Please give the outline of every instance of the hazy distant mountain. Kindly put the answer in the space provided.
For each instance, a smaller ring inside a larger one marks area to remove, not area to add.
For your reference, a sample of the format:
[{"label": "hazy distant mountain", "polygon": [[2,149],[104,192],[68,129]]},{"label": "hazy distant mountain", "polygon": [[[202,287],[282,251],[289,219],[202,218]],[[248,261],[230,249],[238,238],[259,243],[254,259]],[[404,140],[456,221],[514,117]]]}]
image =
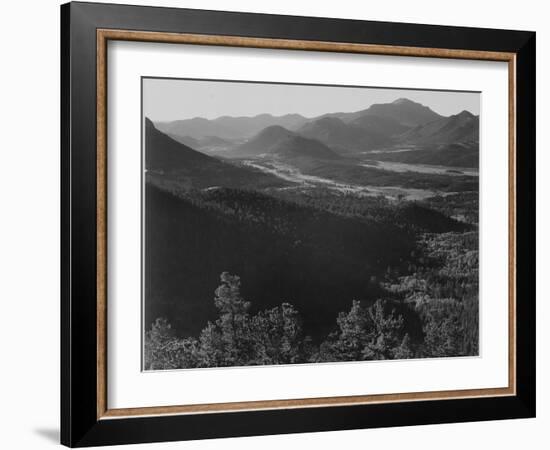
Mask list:
[{"label": "hazy distant mountain", "polygon": [[[289,114],[282,116],[274,116],[270,114],[262,114],[252,117],[235,117],[225,116],[211,120],[200,118],[157,123],[156,127],[177,141],[194,149],[213,154],[220,154],[227,152],[227,156],[243,155],[248,156],[266,153],[285,153],[289,155],[299,152],[298,147],[302,148],[301,152],[321,155],[325,158],[331,158],[329,150],[339,153],[351,153],[388,146],[400,143],[423,145],[446,144],[457,142],[477,142],[479,133],[479,119],[466,111],[451,117],[441,116],[428,107],[405,98],[401,98],[391,103],[374,104],[366,109],[349,113],[343,112],[329,113],[309,119],[298,114]],[[277,131],[272,130],[260,137],[269,141],[257,141],[261,132],[274,126],[282,128],[286,136],[285,148],[269,150],[275,142]],[[313,143],[306,141],[299,142],[297,135],[318,141],[328,148],[319,148]]]},{"label": "hazy distant mountain", "polygon": [[214,121],[199,117],[183,120],[177,120],[169,122],[156,122],[155,125],[157,129],[172,136],[186,137],[190,136],[196,139],[211,135],[227,138],[239,138],[239,133],[227,128],[224,125]]},{"label": "hazy distant mountain", "polygon": [[366,115],[372,115],[395,120],[401,124],[410,127],[425,124],[443,117],[428,107],[405,98],[400,98],[391,103],[379,104],[373,104],[366,110],[356,113],[357,118]]},{"label": "hazy distant mountain", "polygon": [[394,119],[386,117],[382,117],[374,115],[365,114],[351,121],[350,124],[357,126],[368,132],[381,134],[387,137],[392,137],[401,134],[410,129],[411,128]]},{"label": "hazy distant mountain", "polygon": [[392,120],[406,127],[412,127],[432,121],[443,117],[432,110],[428,107],[405,98],[399,98],[393,102],[387,103],[374,104],[366,109],[354,112],[339,112],[323,114],[315,119],[327,117],[337,118],[346,123],[352,123],[365,116],[375,116]]},{"label": "hazy distant mountain", "polygon": [[302,135],[319,140],[335,150],[342,152],[351,152],[362,151],[394,144],[396,141],[394,136],[403,135],[411,128],[445,118],[429,108],[419,103],[402,98],[391,103],[370,105],[367,109],[351,113],[334,113],[326,114],[305,124],[297,130]]},{"label": "hazy distant mountain", "polygon": [[252,117],[234,117],[226,116],[218,118],[215,121],[224,125],[225,126],[239,131],[240,135],[249,137],[256,134],[266,127],[277,125],[289,129],[295,128],[306,122],[308,119],[298,114],[289,114],[281,116],[274,116],[270,114],[263,114]]},{"label": "hazy distant mountain", "polygon": [[374,128],[368,130],[354,124],[349,124],[336,117],[324,117],[317,120],[307,123],[297,130],[298,133],[309,138],[319,140],[331,148],[342,153],[352,152],[366,150],[388,144],[390,140],[387,136]]},{"label": "hazy distant mountain", "polygon": [[232,146],[235,142],[230,140],[221,138],[217,136],[206,136],[198,141],[199,148],[225,147]]},{"label": "hazy distant mountain", "polygon": [[461,113],[447,117],[442,118],[414,128],[398,137],[401,142],[427,145],[438,144],[447,144],[463,142],[479,142],[479,118],[467,111],[462,111]]},{"label": "hazy distant mountain", "polygon": [[162,175],[168,180],[184,180],[186,187],[196,187],[201,188],[215,186],[222,186],[236,188],[240,188],[248,186],[283,186],[289,184],[274,176],[235,165],[204,154],[194,150],[187,146],[178,142],[156,129],[150,120],[146,118],[145,131],[145,163],[149,178]]},{"label": "hazy distant mountain", "polygon": [[254,137],[245,143],[231,150],[232,156],[248,156],[253,157],[263,155],[277,156],[287,158],[306,157],[322,159],[336,159],[340,157],[327,146],[317,140],[304,137],[281,126],[274,125],[266,128],[259,133]]},{"label": "hazy distant mountain", "polygon": [[190,136],[181,136],[175,135],[171,133],[166,133],[169,137],[178,142],[192,148],[193,149],[198,149],[200,145],[199,140],[196,139]]},{"label": "hazy distant mountain", "polygon": [[225,116],[210,120],[202,118],[196,118],[184,120],[178,120],[170,122],[159,122],[156,124],[159,130],[172,135],[179,136],[190,136],[197,139],[214,136],[225,139],[241,139],[250,137],[256,134],[263,129],[270,126],[277,125],[292,129],[300,126],[309,120],[298,114],[289,114],[282,116],[274,116],[270,114],[261,114],[253,117],[235,117]]},{"label": "hazy distant mountain", "polygon": [[[339,119],[345,123],[353,123],[357,125],[362,125],[357,120],[367,115],[389,120],[406,127],[411,127],[423,124],[443,117],[433,111],[428,107],[407,99],[401,98],[392,103],[371,105],[368,109],[350,113],[342,112],[328,113],[317,117],[307,118],[299,114],[289,114],[281,116],[274,116],[270,114],[262,114],[251,117],[238,117],[224,116],[211,120],[199,117],[189,119],[166,122],[157,122],[156,127],[163,132],[178,138],[189,137],[200,140],[205,137],[214,136],[225,139],[244,139],[252,137],[266,127],[277,125],[294,131],[306,124],[326,118],[334,118]],[[391,123],[378,121],[378,125],[386,129],[380,133],[385,134]],[[368,129],[368,120],[364,120],[363,124],[367,131],[374,131],[372,127]]]}]

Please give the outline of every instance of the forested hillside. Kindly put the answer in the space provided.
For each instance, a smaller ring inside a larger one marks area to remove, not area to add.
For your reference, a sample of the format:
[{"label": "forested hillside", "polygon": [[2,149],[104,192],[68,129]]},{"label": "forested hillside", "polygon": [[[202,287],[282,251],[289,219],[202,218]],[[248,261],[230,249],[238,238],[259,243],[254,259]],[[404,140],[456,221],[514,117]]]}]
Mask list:
[{"label": "forested hillside", "polygon": [[147,258],[146,301],[146,322],[151,323],[156,317],[173,317],[174,330],[182,335],[191,335],[208,320],[213,320],[215,311],[209,299],[220,273],[226,271],[240,275],[244,283],[244,295],[256,299],[254,306],[258,308],[273,306],[290,299],[308,318],[304,326],[311,335],[321,335],[327,331],[336,313],[353,298],[369,298],[381,291],[378,283],[388,266],[397,267],[408,258],[415,247],[414,237],[394,225],[338,215],[254,192],[217,188],[206,191],[188,191],[178,195],[157,187],[151,179],[146,186],[146,232],[145,253]]}]

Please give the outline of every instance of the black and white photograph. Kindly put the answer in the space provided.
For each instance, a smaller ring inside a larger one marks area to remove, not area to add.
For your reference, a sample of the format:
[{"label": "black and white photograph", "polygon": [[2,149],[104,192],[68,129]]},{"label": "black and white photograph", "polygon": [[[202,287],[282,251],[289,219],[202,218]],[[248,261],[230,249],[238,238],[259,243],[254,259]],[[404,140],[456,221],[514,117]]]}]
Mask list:
[{"label": "black and white photograph", "polygon": [[154,370],[478,356],[479,352],[478,255],[480,93],[476,92],[441,91],[192,79],[142,78],[143,141],[142,250],[143,289],[143,370]]}]

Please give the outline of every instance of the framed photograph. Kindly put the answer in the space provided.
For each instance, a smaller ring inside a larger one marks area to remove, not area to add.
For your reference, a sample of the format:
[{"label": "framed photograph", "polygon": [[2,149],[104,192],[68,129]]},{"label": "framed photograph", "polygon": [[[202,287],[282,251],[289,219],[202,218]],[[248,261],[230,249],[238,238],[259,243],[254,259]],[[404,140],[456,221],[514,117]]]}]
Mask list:
[{"label": "framed photograph", "polygon": [[535,417],[535,33],[531,32],[71,2],[61,7],[62,98],[61,162],[62,238],[61,352],[62,356],[61,441],[70,447]]}]

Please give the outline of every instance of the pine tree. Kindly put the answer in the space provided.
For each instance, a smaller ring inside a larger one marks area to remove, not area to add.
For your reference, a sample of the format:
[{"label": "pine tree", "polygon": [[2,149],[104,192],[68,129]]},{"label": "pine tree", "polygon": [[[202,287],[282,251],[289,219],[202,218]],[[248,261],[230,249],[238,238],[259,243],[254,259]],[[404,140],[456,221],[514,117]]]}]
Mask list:
[{"label": "pine tree", "polygon": [[315,361],[348,361],[394,359],[396,354],[402,355],[410,344],[410,340],[405,332],[404,321],[402,316],[396,314],[394,309],[389,310],[389,303],[379,300],[368,308],[364,308],[359,301],[353,301],[351,309],[348,313],[340,313],[337,320],[338,331],[329,335],[328,339],[321,344],[319,352],[315,357]]},{"label": "pine tree", "polygon": [[371,328],[364,353],[365,359],[393,359],[394,349],[399,346],[404,335],[404,321],[402,316],[396,316],[394,308],[390,312],[386,312],[386,303],[381,300],[377,300],[368,310],[370,320]]},{"label": "pine tree", "polygon": [[464,347],[464,332],[462,318],[462,312],[463,308],[461,304],[455,301],[441,301],[437,302],[432,302],[423,313],[424,331],[424,357],[437,357],[460,356],[465,354]]},{"label": "pine tree", "polygon": [[199,367],[218,367],[224,365],[224,348],[220,331],[216,325],[210,322],[209,322],[205,328],[201,331],[199,338],[198,357],[198,363]]},{"label": "pine tree", "polygon": [[347,313],[340,313],[337,319],[337,323],[340,329],[340,334],[337,341],[333,347],[334,355],[338,360],[350,361],[363,359],[363,351],[368,342],[370,325],[369,320],[368,311],[364,309],[359,301],[353,300],[351,310]]},{"label": "pine tree", "polygon": [[301,320],[298,313],[290,303],[284,303],[279,306],[259,313],[252,318],[250,326],[251,338],[254,350],[254,364],[289,364],[302,362],[306,362],[306,350],[304,347],[304,338],[302,332],[302,327]]},{"label": "pine tree", "polygon": [[249,309],[251,304],[243,299],[240,292],[240,277],[224,272],[220,276],[221,284],[215,291],[214,303],[219,312],[219,317],[214,323],[209,322],[200,334],[197,351],[197,364],[202,367],[213,367],[247,365],[252,358],[251,349]]}]

